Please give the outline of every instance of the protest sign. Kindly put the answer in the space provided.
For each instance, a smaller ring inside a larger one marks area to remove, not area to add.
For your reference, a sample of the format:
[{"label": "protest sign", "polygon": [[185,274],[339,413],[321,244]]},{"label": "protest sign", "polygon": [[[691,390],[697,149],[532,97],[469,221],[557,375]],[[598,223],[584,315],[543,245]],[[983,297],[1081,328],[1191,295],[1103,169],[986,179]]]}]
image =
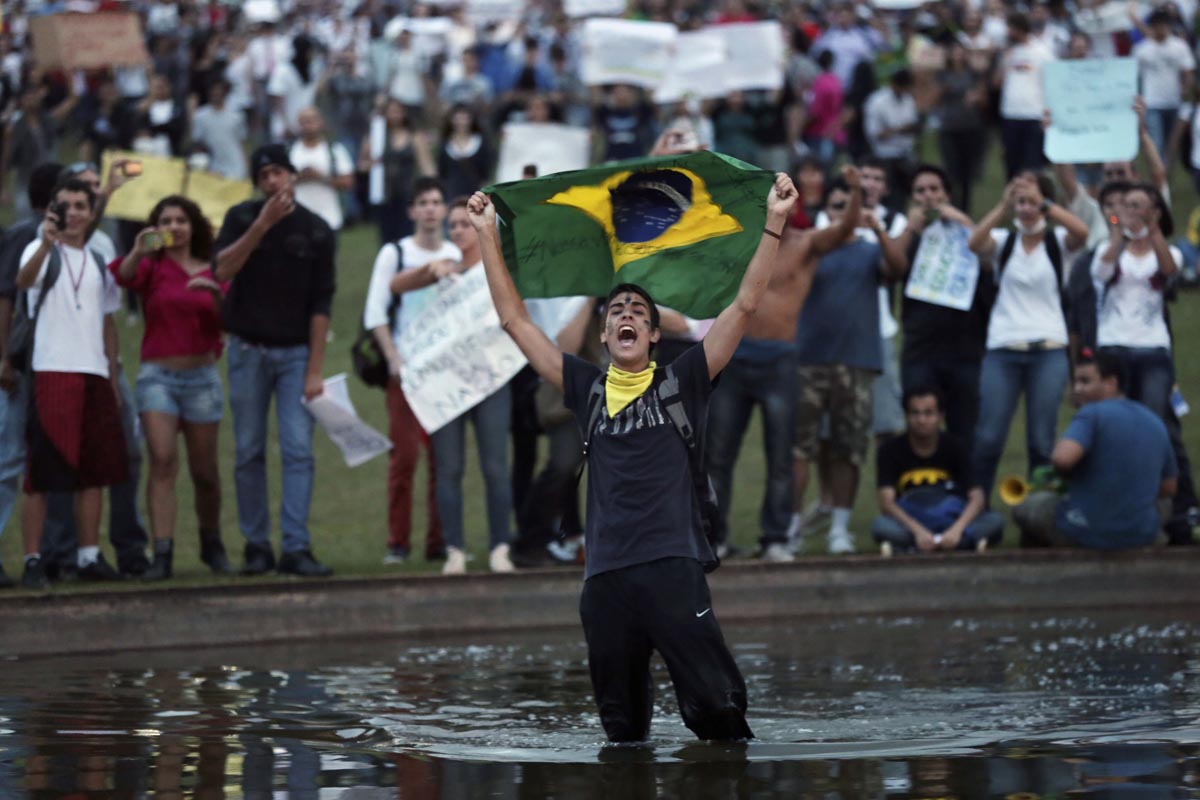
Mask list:
[{"label": "protest sign", "polygon": [[584,22],[582,30],[582,49],[581,76],[584,84],[590,86],[621,83],[653,88],[661,83],[671,67],[674,47],[678,32],[675,26],[668,23],[648,22],[606,18],[591,18]]},{"label": "protest sign", "polygon": [[1137,61],[1132,58],[1057,60],[1043,66],[1043,81],[1045,104],[1052,118],[1045,135],[1044,152],[1051,163],[1089,163],[1130,160],[1136,156],[1138,145],[1137,118],[1132,106],[1137,90]]},{"label": "protest sign", "polygon": [[661,84],[654,90],[654,99],[656,103],[676,102],[690,95],[702,99],[720,97],[727,93],[722,76],[722,66],[730,59],[725,40],[720,34],[712,31],[682,32],[677,38],[672,65]]},{"label": "protest sign", "polygon": [[369,426],[358,417],[349,396],[345,372],[325,380],[323,393],[309,401],[305,401],[305,405],[316,421],[343,455],[348,467],[356,467],[391,449],[392,443],[388,437]]},{"label": "protest sign", "polygon": [[965,226],[958,223],[929,224],[924,230],[905,289],[905,297],[966,312],[972,306],[979,277],[979,262],[977,257],[968,247],[970,232]]},{"label": "protest sign", "polygon": [[734,90],[777,89],[783,87],[786,52],[782,29],[778,22],[765,22],[710,26],[696,32],[682,33],[676,39],[671,66],[654,92],[655,103],[675,102],[689,95],[701,98],[721,97]]},{"label": "protest sign", "polygon": [[144,222],[157,202],[168,195],[182,195],[195,201],[214,228],[219,228],[228,209],[252,196],[254,188],[249,181],[228,179],[214,173],[196,170],[189,170],[185,160],[151,155],[129,151],[105,151],[101,165],[102,173],[107,176],[114,159],[126,158],[141,162],[143,169],[142,174],[126,183],[113,193],[105,209],[106,217]]},{"label": "protest sign", "polygon": [[[1131,3],[1113,0],[1090,8],[1079,7],[1075,12],[1073,19],[1081,31],[1092,36],[1109,34],[1128,31],[1134,27],[1130,15]],[[1144,18],[1150,8],[1145,4],[1135,3],[1131,5],[1138,17]]]},{"label": "protest sign", "polygon": [[620,16],[626,11],[626,0],[564,0],[563,5],[564,14],[572,18],[602,16]]},{"label": "protest sign", "polygon": [[472,22],[477,24],[496,21],[515,20],[520,19],[524,11],[524,0],[467,0],[466,6],[467,16]]},{"label": "protest sign", "polygon": [[871,0],[871,4],[877,9],[888,10],[909,10],[918,8],[925,4],[925,0]]},{"label": "protest sign", "polygon": [[497,182],[520,180],[525,166],[531,164],[536,165],[539,175],[586,168],[589,158],[589,137],[586,129],[554,123],[510,123],[503,126],[496,178]]},{"label": "protest sign", "polygon": [[46,69],[100,69],[115,66],[139,65],[149,63],[149,55],[145,46],[140,19],[135,12],[103,12],[84,14],[58,14],[32,17],[29,22],[34,58],[38,67]]},{"label": "protest sign", "polygon": [[424,429],[431,434],[470,409],[499,389],[526,364],[526,359],[508,335],[501,328],[481,265],[437,284],[436,296],[428,301],[414,320],[406,325],[400,341],[400,353],[404,363],[401,373],[401,383],[407,401]]}]

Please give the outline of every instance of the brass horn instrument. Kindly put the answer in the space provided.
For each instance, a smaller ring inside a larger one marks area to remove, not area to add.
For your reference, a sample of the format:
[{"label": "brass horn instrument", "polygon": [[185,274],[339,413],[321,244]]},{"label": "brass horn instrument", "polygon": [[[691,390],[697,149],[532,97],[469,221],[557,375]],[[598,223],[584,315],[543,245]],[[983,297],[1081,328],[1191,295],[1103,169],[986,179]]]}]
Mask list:
[{"label": "brass horn instrument", "polygon": [[1004,504],[1011,507],[1021,504],[1028,496],[1031,488],[1029,482],[1018,475],[1010,475],[1001,480],[998,489],[999,497]]}]

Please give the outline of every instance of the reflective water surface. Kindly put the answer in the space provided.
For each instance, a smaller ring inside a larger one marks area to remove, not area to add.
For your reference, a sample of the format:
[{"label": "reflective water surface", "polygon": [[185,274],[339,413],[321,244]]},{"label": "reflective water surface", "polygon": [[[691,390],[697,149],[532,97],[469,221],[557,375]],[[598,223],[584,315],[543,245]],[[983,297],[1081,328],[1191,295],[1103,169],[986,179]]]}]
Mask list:
[{"label": "reflective water surface", "polygon": [[697,743],[679,721],[665,670],[656,665],[660,699],[651,743],[641,747],[606,748],[590,695],[583,639],[578,631],[466,640],[387,640],[248,649],[134,653],[67,659],[6,660],[0,667],[0,798],[312,798],[322,800],[443,797],[559,798],[724,797],[902,798],[997,797],[1009,800],[1061,796],[1200,798],[1200,611],[1098,612],[1084,616],[947,616],[809,621],[725,628],[748,684],[755,741],[745,746]]}]

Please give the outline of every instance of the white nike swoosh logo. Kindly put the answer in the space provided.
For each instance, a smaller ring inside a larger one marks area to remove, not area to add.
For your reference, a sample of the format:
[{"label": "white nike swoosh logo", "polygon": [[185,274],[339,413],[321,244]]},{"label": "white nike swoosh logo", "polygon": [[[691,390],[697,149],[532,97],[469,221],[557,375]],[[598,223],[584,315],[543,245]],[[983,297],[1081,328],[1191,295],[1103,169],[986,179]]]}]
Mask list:
[{"label": "white nike swoosh logo", "polygon": [[703,611],[696,614],[697,619],[698,618],[702,617],[712,610],[709,608]]}]

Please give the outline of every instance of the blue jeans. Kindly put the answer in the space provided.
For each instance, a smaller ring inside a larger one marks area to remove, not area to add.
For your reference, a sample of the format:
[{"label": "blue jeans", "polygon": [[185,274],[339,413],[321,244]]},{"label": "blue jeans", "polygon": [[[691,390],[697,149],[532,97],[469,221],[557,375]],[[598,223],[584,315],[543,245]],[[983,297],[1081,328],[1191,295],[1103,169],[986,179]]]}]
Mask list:
[{"label": "blue jeans", "polygon": [[1117,357],[1124,364],[1127,380],[1125,393],[1129,399],[1140,402],[1165,421],[1168,416],[1170,397],[1174,383],[1174,367],[1170,351],[1166,348],[1151,348],[1112,346],[1104,346],[1100,351]]},{"label": "blue jeans", "polygon": [[[995,511],[983,511],[967,526],[956,548],[960,550],[974,550],[980,540],[987,540],[992,547],[1001,541],[1004,523],[1004,517]],[[902,523],[888,516],[880,515],[873,520],[871,527],[872,536],[877,543],[889,542],[900,552],[916,550],[915,537]]]},{"label": "blue jeans", "polygon": [[990,497],[996,471],[1008,437],[1009,429],[1019,398],[1024,394],[1026,410],[1026,444],[1029,470],[1048,463],[1055,443],[1057,416],[1069,375],[1069,363],[1065,348],[1038,351],[1022,351],[1003,349],[988,350],[984,358],[981,371],[979,420],[974,441],[974,469],[977,485],[983,488],[986,497]]},{"label": "blue jeans", "polygon": [[474,407],[432,434],[436,477],[436,498],[446,546],[464,549],[462,482],[465,470],[465,447],[466,425],[469,418],[475,430],[479,460],[485,483],[489,536],[489,549],[509,542],[511,538],[510,523],[513,501],[507,458],[507,445],[511,411],[511,393],[507,384]]},{"label": "blue jeans", "polygon": [[931,388],[939,390],[943,399],[947,431],[967,452],[971,452],[975,430],[979,416],[981,363],[977,360],[929,359],[903,362],[901,369],[902,384],[905,391],[918,388]]},{"label": "blue jeans", "polygon": [[13,394],[0,390],[0,534],[6,528],[13,511],[20,488],[20,481],[25,469],[26,450],[25,431],[29,399],[29,381],[22,376]]},{"label": "blue jeans", "polygon": [[309,348],[305,345],[270,347],[251,344],[231,334],[228,344],[228,380],[235,438],[236,459],[234,472],[240,530],[250,546],[270,549],[270,522],[266,468],[266,451],[269,409],[272,395],[275,395],[282,468],[282,497],[280,515],[283,553],[291,553],[310,549],[308,522],[314,474],[312,447],[314,420],[302,403]]},{"label": "blue jeans", "polygon": [[1176,107],[1163,109],[1146,109],[1145,122],[1147,133],[1154,143],[1160,154],[1165,153],[1165,146],[1168,138],[1176,123],[1180,110]]},{"label": "blue jeans", "polygon": [[793,389],[796,364],[791,354],[764,362],[753,361],[735,356],[722,373],[721,380],[710,401],[706,448],[706,467],[716,493],[722,519],[719,541],[726,542],[733,485],[733,470],[745,432],[755,405],[762,409],[767,476],[760,518],[761,544],[785,543],[793,496],[791,445],[796,396]]}]

